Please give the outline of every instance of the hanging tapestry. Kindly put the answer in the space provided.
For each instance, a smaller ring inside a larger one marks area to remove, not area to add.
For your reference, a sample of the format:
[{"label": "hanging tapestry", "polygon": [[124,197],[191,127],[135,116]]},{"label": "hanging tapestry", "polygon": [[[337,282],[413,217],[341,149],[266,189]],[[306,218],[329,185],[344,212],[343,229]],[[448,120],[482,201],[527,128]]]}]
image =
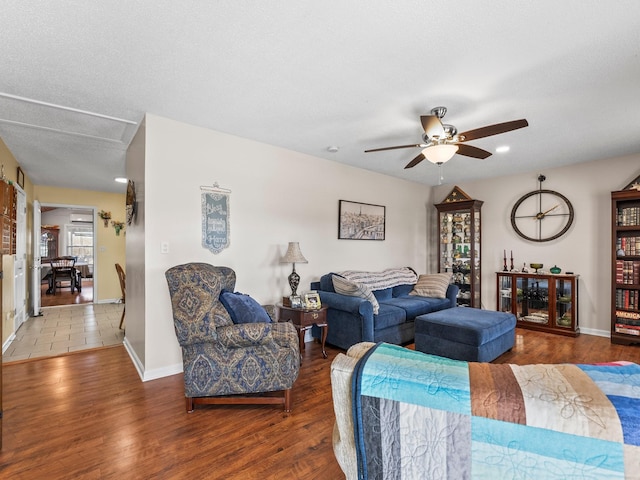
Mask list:
[{"label": "hanging tapestry", "polygon": [[229,246],[230,242],[229,231],[229,194],[218,191],[204,192],[201,194],[202,212],[202,246],[209,249],[212,253],[217,254]]}]

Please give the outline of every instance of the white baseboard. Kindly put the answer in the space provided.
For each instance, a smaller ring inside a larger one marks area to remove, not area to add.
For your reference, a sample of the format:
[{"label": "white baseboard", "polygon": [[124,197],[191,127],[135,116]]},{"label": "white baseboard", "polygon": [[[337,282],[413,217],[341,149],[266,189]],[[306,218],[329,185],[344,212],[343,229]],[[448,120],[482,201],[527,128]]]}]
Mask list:
[{"label": "white baseboard", "polygon": [[142,381],[144,382],[178,374],[183,372],[183,367],[182,363],[152,370],[146,370],[139,358],[125,336],[123,344],[131,359]]},{"label": "white baseboard", "polygon": [[580,327],[580,333],[583,334],[610,338],[611,334],[612,333],[608,330],[592,329],[588,328]]},{"label": "white baseboard", "polygon": [[101,304],[115,304],[122,303],[121,298],[114,298],[112,299],[103,299],[98,301],[94,301],[94,303]]},{"label": "white baseboard", "polygon": [[16,338],[15,332],[11,334],[3,344],[2,347],[2,353],[4,354],[10,345],[12,341]]}]

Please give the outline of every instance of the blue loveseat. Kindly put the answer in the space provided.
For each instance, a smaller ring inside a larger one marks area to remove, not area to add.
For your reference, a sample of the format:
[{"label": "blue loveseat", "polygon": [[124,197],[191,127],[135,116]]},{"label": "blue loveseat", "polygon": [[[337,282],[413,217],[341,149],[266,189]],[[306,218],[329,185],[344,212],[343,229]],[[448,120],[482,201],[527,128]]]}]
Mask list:
[{"label": "blue loveseat", "polygon": [[[328,307],[327,314],[328,332],[326,341],[330,344],[346,350],[354,344],[362,342],[385,342],[400,345],[412,342],[415,334],[414,319],[420,315],[454,307],[458,293],[458,287],[452,284],[447,287],[446,298],[432,298],[408,294],[413,290],[414,284],[404,284],[372,291],[379,304],[379,313],[374,314],[372,303],[362,298],[336,293],[332,280],[333,272],[322,276],[319,281],[311,283],[311,289],[318,292],[323,306]],[[319,329],[314,328],[313,333],[315,337],[320,335]]]}]

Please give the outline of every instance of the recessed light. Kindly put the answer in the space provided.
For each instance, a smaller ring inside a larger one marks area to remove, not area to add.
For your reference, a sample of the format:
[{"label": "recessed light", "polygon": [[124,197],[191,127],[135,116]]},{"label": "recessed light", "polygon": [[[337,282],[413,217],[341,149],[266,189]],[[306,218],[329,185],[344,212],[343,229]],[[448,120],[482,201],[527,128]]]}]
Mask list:
[{"label": "recessed light", "polygon": [[119,183],[127,183],[128,181],[128,179],[124,177],[115,177],[114,180]]},{"label": "recessed light", "polygon": [[508,146],[499,146],[501,147],[497,147],[496,150],[497,153],[504,153],[509,151],[510,149],[510,147]]},{"label": "recessed light", "polygon": [[329,152],[334,153],[338,152],[339,151],[339,147],[335,146],[329,146],[327,149]]}]

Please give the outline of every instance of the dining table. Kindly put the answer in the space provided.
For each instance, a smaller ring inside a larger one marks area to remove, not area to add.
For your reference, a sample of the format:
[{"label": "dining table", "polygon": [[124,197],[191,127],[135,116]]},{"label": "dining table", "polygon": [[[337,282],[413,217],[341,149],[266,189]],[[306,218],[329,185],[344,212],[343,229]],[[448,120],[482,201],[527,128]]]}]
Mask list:
[{"label": "dining table", "polygon": [[[48,294],[55,294],[55,291],[53,287],[53,279],[52,268],[50,264],[41,264],[41,282],[48,281],[48,288],[46,292]],[[92,276],[92,265],[85,263],[75,263],[74,268],[79,272],[78,281],[78,285],[80,288],[78,291],[80,291],[81,285],[82,278],[86,278]]]}]

